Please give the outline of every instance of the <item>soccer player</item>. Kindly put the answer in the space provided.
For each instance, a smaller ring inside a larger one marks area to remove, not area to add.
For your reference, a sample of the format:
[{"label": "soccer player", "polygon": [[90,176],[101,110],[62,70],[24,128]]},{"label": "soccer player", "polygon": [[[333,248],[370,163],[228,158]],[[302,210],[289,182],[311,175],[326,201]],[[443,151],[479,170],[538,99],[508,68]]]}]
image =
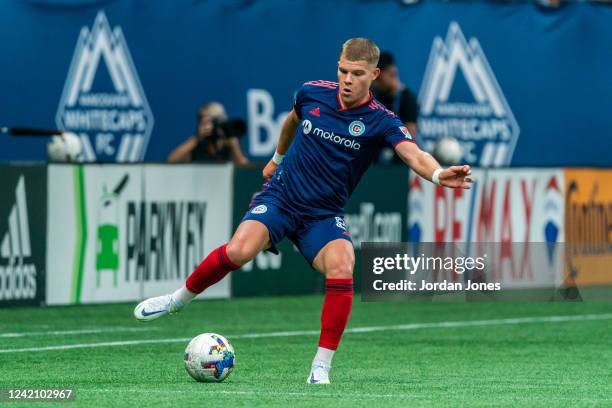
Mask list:
[{"label": "soccer player", "polygon": [[134,309],[137,320],[147,321],[178,312],[197,295],[252,259],[262,250],[276,251],[276,246],[286,236],[294,243],[311,266],[326,276],[326,291],[321,314],[321,328],[318,346],[307,382],[313,384],[328,384],[332,359],[341,339],[351,311],[353,296],[354,249],[343,216],[343,207],[381,147],[390,144],[402,160],[422,177],[442,186],[468,189],[471,183],[469,166],[453,166],[443,170],[431,155],[420,150],[407,129],[397,116],[372,97],[370,86],[380,73],[377,64],[380,53],[378,48],[370,39],[354,38],[343,43],[337,69],[338,83],[320,80],[305,83],[297,93],[293,110],[285,120],[274,156],[262,171],[268,181],[261,193],[254,200],[230,241],[211,252],[188,278],[184,286],[170,294],[145,300]]}]

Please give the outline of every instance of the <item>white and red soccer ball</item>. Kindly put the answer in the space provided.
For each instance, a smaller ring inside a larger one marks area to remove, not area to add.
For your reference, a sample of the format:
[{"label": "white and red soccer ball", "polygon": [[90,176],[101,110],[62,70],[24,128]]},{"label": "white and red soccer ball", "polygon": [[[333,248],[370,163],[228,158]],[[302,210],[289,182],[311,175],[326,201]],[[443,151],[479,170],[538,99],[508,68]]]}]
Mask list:
[{"label": "white and red soccer ball", "polygon": [[221,382],[232,372],[235,362],[235,353],[233,348],[227,339],[219,334],[211,333],[203,333],[192,339],[187,346],[184,355],[184,364],[187,371],[195,380],[202,382]]}]

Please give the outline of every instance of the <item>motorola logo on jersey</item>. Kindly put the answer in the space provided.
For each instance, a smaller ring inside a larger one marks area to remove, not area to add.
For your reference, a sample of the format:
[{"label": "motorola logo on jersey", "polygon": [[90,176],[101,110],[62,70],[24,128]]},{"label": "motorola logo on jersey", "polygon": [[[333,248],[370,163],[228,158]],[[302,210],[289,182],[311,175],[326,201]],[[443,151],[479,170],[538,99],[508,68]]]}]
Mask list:
[{"label": "motorola logo on jersey", "polygon": [[333,143],[344,146],[351,149],[355,150],[359,150],[362,145],[354,140],[346,138],[341,136],[335,135],[333,131],[329,132],[323,130],[319,128],[314,128],[313,134],[320,137],[325,140],[331,141]]},{"label": "motorola logo on jersey", "polygon": [[[342,136],[335,135],[333,131],[331,132],[326,131],[320,128],[312,128],[312,123],[308,120],[303,120],[302,124],[303,130],[304,135],[309,135],[312,130],[313,135],[318,136],[323,139],[331,142],[335,144],[341,145],[354,150],[359,150],[361,146],[360,143]],[[361,134],[366,130],[364,125]]]}]

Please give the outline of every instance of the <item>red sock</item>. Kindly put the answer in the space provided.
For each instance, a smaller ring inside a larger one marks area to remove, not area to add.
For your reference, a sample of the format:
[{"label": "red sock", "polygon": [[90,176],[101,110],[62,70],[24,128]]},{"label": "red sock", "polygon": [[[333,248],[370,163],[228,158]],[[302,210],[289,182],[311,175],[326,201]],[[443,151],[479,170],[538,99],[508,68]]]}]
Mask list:
[{"label": "red sock", "polygon": [[240,268],[240,266],[232,262],[229,258],[226,250],[227,244],[224,244],[211,252],[191,274],[186,281],[186,286],[188,290],[194,293],[200,293],[210,286],[211,286],[219,281],[231,271]]},{"label": "red sock", "polygon": [[326,279],[326,293],[321,316],[321,332],[318,346],[333,350],[336,350],[340,341],[346,325],[348,321],[351,310],[353,298],[353,278],[346,279]]}]

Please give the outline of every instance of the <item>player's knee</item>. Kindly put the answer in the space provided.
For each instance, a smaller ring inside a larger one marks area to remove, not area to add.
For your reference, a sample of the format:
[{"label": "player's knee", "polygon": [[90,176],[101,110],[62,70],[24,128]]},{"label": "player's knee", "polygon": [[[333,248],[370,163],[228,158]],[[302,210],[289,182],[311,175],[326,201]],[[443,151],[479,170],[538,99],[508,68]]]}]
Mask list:
[{"label": "player's knee", "polygon": [[251,260],[256,256],[259,251],[259,249],[257,245],[251,243],[244,239],[238,238],[233,238],[228,244],[226,248],[227,254],[231,261],[239,265],[243,265]]},{"label": "player's knee", "polygon": [[325,272],[326,278],[339,279],[352,278],[353,274],[354,264],[354,255],[350,254],[346,254],[346,255],[332,261],[328,264]]}]

